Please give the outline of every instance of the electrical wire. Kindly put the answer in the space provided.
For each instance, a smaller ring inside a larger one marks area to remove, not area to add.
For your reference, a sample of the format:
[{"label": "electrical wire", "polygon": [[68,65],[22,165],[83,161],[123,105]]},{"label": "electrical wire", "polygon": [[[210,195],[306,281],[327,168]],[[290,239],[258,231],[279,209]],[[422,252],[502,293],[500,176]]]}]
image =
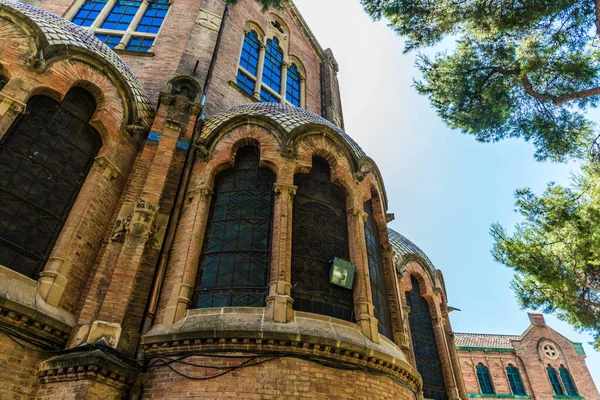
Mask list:
[{"label": "electrical wire", "polygon": [[0,326],[0,331],[6,335],[9,339],[24,349],[40,353],[57,354],[62,353],[64,350],[51,350],[37,349],[29,347],[20,342],[19,340],[35,346],[39,346],[39,344],[32,341],[25,337],[14,332],[10,332],[4,328]]}]

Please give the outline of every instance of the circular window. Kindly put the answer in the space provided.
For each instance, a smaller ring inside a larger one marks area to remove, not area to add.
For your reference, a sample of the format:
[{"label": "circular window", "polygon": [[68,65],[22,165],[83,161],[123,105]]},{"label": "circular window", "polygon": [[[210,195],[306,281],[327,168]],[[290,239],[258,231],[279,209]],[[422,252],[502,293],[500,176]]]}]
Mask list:
[{"label": "circular window", "polygon": [[542,347],[543,354],[547,357],[554,360],[558,358],[559,353],[555,346],[551,344],[544,344]]}]

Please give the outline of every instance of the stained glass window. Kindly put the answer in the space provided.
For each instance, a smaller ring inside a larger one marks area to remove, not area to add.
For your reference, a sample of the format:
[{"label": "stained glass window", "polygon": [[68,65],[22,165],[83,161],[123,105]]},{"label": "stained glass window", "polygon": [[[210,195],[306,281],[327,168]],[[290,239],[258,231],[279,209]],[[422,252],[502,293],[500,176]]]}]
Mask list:
[{"label": "stained glass window", "polygon": [[100,27],[104,29],[118,30],[123,31],[127,30],[142,3],[141,1],[123,0],[117,0],[117,1]]},{"label": "stained glass window", "polygon": [[446,400],[447,396],[443,374],[435,336],[432,318],[429,305],[426,300],[421,294],[418,280],[413,276],[411,276],[412,289],[406,293],[407,304],[410,308],[409,317],[409,324],[413,350],[415,355],[417,370],[422,375],[424,397],[439,400]]},{"label": "stained glass window", "polygon": [[508,378],[511,389],[513,395],[524,395],[526,394],[524,386],[518,369],[511,364],[509,364],[506,368]]},{"label": "stained glass window", "polygon": [[268,90],[264,88],[262,88],[260,94],[260,99],[262,102],[266,102],[279,103],[279,98],[273,94]]},{"label": "stained glass window", "polygon": [[561,379],[564,387],[567,393],[567,395],[572,396],[577,396],[578,394],[570,373],[569,372],[562,364],[559,369]]},{"label": "stained glass window", "polygon": [[129,43],[126,47],[127,51],[128,50],[147,52],[152,47],[154,40],[153,38],[147,38],[133,37],[129,42]]},{"label": "stained glass window", "polygon": [[300,99],[301,81],[299,73],[296,65],[292,64],[288,69],[287,75],[286,94],[286,98],[289,102],[295,106],[300,107]]},{"label": "stained glass window", "polygon": [[0,74],[0,90],[2,90],[7,83],[8,81],[8,79],[4,76]]},{"label": "stained glass window", "polygon": [[87,27],[91,26],[96,19],[107,2],[107,0],[87,0],[80,9],[72,20],[72,22],[78,25],[82,26]]},{"label": "stained glass window", "polygon": [[281,76],[283,61],[283,51],[279,46],[279,42],[277,38],[267,40],[263,74],[263,83],[277,93],[281,93]]},{"label": "stained glass window", "polygon": [[271,241],[271,231],[273,208],[273,187],[276,177],[270,169],[259,167],[260,155],[258,148],[250,145],[240,149],[237,154],[234,168],[219,173],[215,180],[215,185],[200,263],[195,291],[194,308],[201,308],[236,306],[261,307],[265,305],[268,281]]},{"label": "stained glass window", "polygon": [[[257,33],[254,31],[250,31],[245,36],[243,44],[242,51],[240,58],[240,66],[256,77],[258,72],[258,62],[260,49],[260,45]],[[237,84],[246,92],[251,95],[253,95],[255,86],[255,79],[251,77],[240,69],[237,76]]]},{"label": "stained glass window", "polygon": [[482,394],[493,394],[495,393],[490,374],[488,368],[481,363],[476,366],[477,376]]},{"label": "stained glass window", "polygon": [[564,395],[564,392],[560,383],[560,381],[557,373],[555,369],[549,365],[548,365],[546,369],[547,369],[547,373],[552,387],[556,395]]},{"label": "stained glass window", "polygon": [[378,329],[379,333],[391,339],[393,338],[392,326],[387,298],[387,291],[384,273],[384,266],[379,235],[378,227],[373,215],[372,201],[364,202],[364,209],[368,216],[365,226],[365,235],[369,269],[372,298],[374,306],[374,312],[375,316],[378,320]]},{"label": "stained glass window", "polygon": [[169,0],[158,0],[149,4],[141,20],[140,21],[136,30],[138,32],[143,32],[157,34],[159,31],[163,22],[166,17],[169,7]]},{"label": "stained glass window", "polygon": [[121,42],[122,36],[118,35],[100,34],[96,34],[96,37],[106,44],[109,47],[113,49]]},{"label": "stained glass window", "polygon": [[63,102],[59,103],[45,96],[35,96],[28,102],[25,115],[17,121],[0,142],[0,264],[35,279],[45,263],[92,164],[101,146],[100,136],[87,122],[97,107],[93,97],[83,89],[75,88],[68,92]]},{"label": "stained glass window", "polygon": [[313,157],[312,169],[309,174],[296,174],[294,184],[298,187],[293,206],[292,269],[292,287],[291,294],[294,301],[293,306],[294,310],[316,313],[350,321],[354,321],[353,299],[351,290],[331,284],[329,280],[330,268],[329,262],[336,257],[349,259],[347,220],[345,206],[345,197],[341,189],[330,182],[330,167],[326,160],[319,157]]}]

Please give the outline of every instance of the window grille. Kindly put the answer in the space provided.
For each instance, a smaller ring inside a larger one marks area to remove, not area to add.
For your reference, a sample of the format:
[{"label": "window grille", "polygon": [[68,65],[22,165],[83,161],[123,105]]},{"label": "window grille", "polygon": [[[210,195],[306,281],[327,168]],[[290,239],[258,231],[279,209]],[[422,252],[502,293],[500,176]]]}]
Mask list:
[{"label": "window grille", "polygon": [[293,206],[292,269],[292,287],[291,294],[294,301],[293,306],[294,310],[316,313],[350,321],[354,321],[353,298],[352,291],[329,283],[330,261],[336,257],[349,259],[347,220],[345,206],[345,197],[342,190],[330,182],[330,167],[326,160],[319,157],[313,157],[312,169],[309,174],[296,174],[294,184],[298,187]]},{"label": "window grille", "polygon": [[476,369],[477,371],[477,376],[482,394],[495,394],[494,388],[492,382],[492,380],[488,368],[481,363],[478,364]]},{"label": "window grille", "polygon": [[559,369],[560,376],[567,395],[572,396],[577,396],[578,394],[570,373],[562,364]]},{"label": "window grille", "polygon": [[112,48],[141,52],[147,52],[151,50],[156,38],[165,19],[170,5],[169,0],[155,0],[148,2],[137,0],[118,0],[110,2],[106,0],[87,0],[71,20],[76,24],[85,27],[98,38]]},{"label": "window grille", "polygon": [[564,395],[564,392],[562,387],[557,373],[555,369],[549,365],[547,367],[547,372],[550,382],[555,394],[558,395]]},{"label": "window grille", "polygon": [[432,318],[429,305],[426,300],[421,294],[418,280],[413,276],[411,276],[412,289],[406,293],[407,304],[410,308],[409,317],[409,324],[413,350],[415,357],[417,369],[422,376],[424,397],[439,400],[447,400],[447,396],[443,374],[435,336]]},{"label": "window grille", "polygon": [[276,177],[271,170],[259,167],[260,155],[258,148],[251,146],[245,146],[238,151],[234,168],[219,173],[215,180],[215,185],[200,263],[195,291],[194,308],[200,308],[236,306],[260,307],[265,306],[268,281],[271,241],[271,232],[273,208],[273,187]]},{"label": "window grille", "polygon": [[520,374],[518,369],[511,364],[509,364],[506,368],[508,378],[511,389],[513,395],[526,395],[526,393]]},{"label": "window grille", "polygon": [[300,107],[300,98],[301,84],[301,80],[296,64],[292,64],[288,69],[287,75],[286,94],[286,98],[289,102],[295,106]]},{"label": "window grille", "polygon": [[373,215],[372,201],[369,201],[364,204],[364,209],[368,216],[365,226],[365,236],[369,269],[372,297],[375,317],[378,319],[378,329],[379,333],[393,340],[393,334],[387,295],[387,290],[384,272],[384,266],[379,235],[378,227]]},{"label": "window grille", "polygon": [[71,208],[101,146],[100,135],[87,123],[97,107],[93,97],[83,89],[76,88],[69,91],[61,104],[45,96],[35,96],[28,102],[25,115],[15,122],[7,134],[0,142],[0,264],[35,279],[46,262]]}]

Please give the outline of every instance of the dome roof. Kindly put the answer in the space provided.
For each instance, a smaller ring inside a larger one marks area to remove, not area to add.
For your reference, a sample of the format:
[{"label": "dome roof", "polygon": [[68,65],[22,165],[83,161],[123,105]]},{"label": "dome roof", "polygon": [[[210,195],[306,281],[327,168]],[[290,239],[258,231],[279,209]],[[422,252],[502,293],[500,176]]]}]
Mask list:
[{"label": "dome roof", "polygon": [[287,104],[257,102],[234,107],[228,110],[213,116],[206,120],[202,132],[202,137],[207,137],[213,131],[227,122],[238,116],[263,116],[268,118],[275,122],[288,133],[304,125],[317,124],[336,131],[349,146],[354,154],[359,159],[366,155],[358,144],[346,133],[338,127],[329,121],[315,114],[303,109]]},{"label": "dome roof", "polygon": [[33,29],[41,33],[42,45],[41,49],[45,57],[54,50],[68,49],[77,50],[100,57],[117,71],[125,80],[131,92],[132,99],[137,109],[137,116],[146,119],[151,119],[154,115],[154,111],[143,87],[134,74],[120,57],[111,49],[85,29],[51,13],[23,3],[11,0],[0,0],[0,12],[7,9],[10,14],[15,14],[26,20]]},{"label": "dome roof", "polygon": [[390,243],[394,251],[394,262],[397,262],[402,259],[402,257],[409,255],[416,255],[423,259],[424,261],[431,270],[431,271],[435,271],[436,269],[432,262],[424,252],[416,245],[411,241],[399,233],[389,228],[388,229]]}]

